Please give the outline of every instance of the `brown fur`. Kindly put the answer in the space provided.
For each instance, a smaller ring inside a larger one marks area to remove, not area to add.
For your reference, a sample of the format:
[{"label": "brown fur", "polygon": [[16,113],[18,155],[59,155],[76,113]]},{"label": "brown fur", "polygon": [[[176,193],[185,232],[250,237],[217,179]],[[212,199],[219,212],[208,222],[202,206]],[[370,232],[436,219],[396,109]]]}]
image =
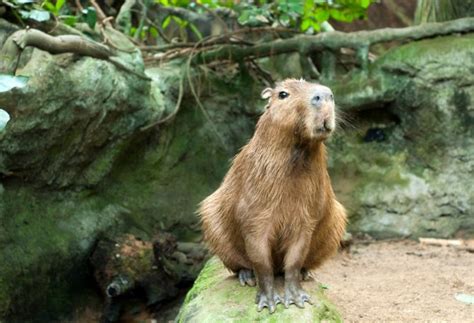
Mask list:
[{"label": "brown fur", "polygon": [[[317,130],[324,121],[334,117],[334,103],[328,103],[315,110],[309,103],[312,93],[323,86],[296,80],[286,80],[278,85],[274,90],[268,89],[262,92],[262,96],[270,97],[269,105],[257,124],[255,133],[249,142],[234,159],[231,167],[219,188],[202,202],[199,209],[205,239],[211,251],[218,256],[229,269],[236,272],[242,269],[254,269],[270,265],[275,273],[284,271],[292,267],[309,270],[314,269],[336,251],[345,229],[346,217],[344,208],[335,198],[327,171],[325,146],[323,142],[328,134],[320,134]],[[289,93],[289,98],[282,100],[278,98],[278,93],[283,89]]]}]

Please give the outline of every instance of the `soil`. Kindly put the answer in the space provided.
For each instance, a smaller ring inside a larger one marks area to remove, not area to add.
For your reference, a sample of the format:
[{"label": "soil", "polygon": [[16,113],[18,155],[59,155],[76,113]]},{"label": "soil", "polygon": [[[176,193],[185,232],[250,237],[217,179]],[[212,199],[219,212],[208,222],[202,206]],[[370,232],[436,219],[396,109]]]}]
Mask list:
[{"label": "soil", "polygon": [[474,305],[461,302],[454,297],[458,292],[474,296],[474,253],[452,247],[443,247],[423,245],[415,241],[405,241],[356,242],[349,248],[339,254],[314,273],[314,278],[328,287],[326,294],[341,311],[346,322],[398,321],[409,322],[417,321],[432,322],[474,322]]},{"label": "soil", "polygon": [[[409,240],[400,241],[356,241],[325,264],[313,274],[313,277],[327,287],[326,294],[342,313],[345,322],[439,322],[474,323],[474,304],[467,304],[457,300],[454,296],[458,293],[474,295],[474,253],[452,247],[442,247],[425,245]],[[164,323],[173,322],[183,301],[185,292],[180,297],[156,311],[151,311],[144,308],[131,311],[123,316],[120,322],[149,322]],[[98,322],[102,311],[98,308],[81,312],[73,322]]]}]

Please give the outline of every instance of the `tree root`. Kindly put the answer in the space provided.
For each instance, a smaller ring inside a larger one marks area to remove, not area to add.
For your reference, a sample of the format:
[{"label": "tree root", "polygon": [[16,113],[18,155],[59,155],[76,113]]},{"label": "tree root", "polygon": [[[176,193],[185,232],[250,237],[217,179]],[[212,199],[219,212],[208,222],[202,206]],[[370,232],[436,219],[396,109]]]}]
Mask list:
[{"label": "tree root", "polygon": [[115,53],[106,46],[80,36],[74,35],[51,36],[43,32],[36,29],[24,29],[14,33],[8,38],[0,52],[1,61],[0,62],[0,72],[3,73],[13,74],[16,69],[18,60],[22,51],[27,47],[32,46],[47,51],[52,54],[68,53],[69,52],[106,60]]},{"label": "tree root", "polygon": [[123,70],[146,80],[151,80],[143,73],[137,71],[123,62],[116,56],[116,51],[102,44],[77,35],[70,35],[52,36],[36,29],[24,29],[13,33],[6,41],[0,52],[0,73],[9,74],[14,74],[16,70],[21,53],[26,47],[31,46],[48,52],[52,54],[72,53],[109,61],[117,67]]}]

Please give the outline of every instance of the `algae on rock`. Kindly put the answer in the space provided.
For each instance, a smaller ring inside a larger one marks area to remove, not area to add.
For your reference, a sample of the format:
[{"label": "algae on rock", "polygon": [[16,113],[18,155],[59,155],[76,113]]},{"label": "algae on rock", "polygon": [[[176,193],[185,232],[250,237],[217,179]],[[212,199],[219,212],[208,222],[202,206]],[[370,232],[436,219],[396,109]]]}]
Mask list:
[{"label": "algae on rock", "polygon": [[[188,293],[176,320],[180,323],[191,322],[209,323],[214,322],[319,322],[323,321],[342,322],[342,318],[334,306],[324,295],[322,286],[314,281],[302,282],[303,287],[311,296],[314,306],[306,303],[304,310],[292,305],[286,310],[282,304],[278,305],[276,311],[270,315],[267,308],[258,313],[255,302],[256,288],[240,285],[237,278],[225,268],[218,258],[214,257],[210,259],[196,280],[193,287]],[[281,277],[278,277],[276,284],[282,284]]]}]

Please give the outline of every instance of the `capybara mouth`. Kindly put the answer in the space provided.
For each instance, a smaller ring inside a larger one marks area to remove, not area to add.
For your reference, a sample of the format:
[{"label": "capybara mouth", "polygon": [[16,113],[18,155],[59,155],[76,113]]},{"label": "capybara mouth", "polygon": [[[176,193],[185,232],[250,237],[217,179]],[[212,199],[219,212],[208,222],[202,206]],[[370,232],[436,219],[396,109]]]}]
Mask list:
[{"label": "capybara mouth", "polygon": [[322,138],[326,138],[331,135],[332,131],[333,132],[332,130],[327,128],[323,126],[322,127],[318,127],[314,129],[313,134],[316,137]]}]

